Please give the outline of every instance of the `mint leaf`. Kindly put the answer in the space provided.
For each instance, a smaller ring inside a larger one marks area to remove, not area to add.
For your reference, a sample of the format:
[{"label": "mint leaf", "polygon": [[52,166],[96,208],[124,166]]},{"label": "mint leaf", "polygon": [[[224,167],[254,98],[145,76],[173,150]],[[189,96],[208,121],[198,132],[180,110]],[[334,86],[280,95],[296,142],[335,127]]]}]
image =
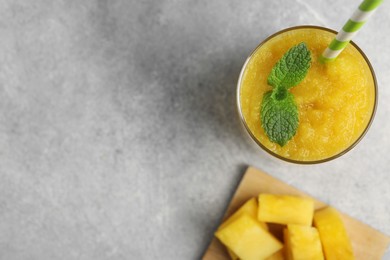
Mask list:
[{"label": "mint leaf", "polygon": [[296,134],[299,122],[298,112],[298,108],[295,102],[294,97],[288,90],[288,89],[297,85],[304,79],[307,74],[310,67],[311,58],[311,54],[305,43],[302,42],[288,50],[278,62],[274,65],[268,78],[268,84],[272,86],[273,90],[264,94],[261,106],[261,124],[270,140],[283,146]]},{"label": "mint leaf", "polygon": [[290,88],[299,84],[305,77],[309,69],[311,60],[311,56],[306,44],[302,42],[288,50],[283,56],[275,65],[272,70],[268,78],[268,84],[274,87],[281,87]]},{"label": "mint leaf", "polygon": [[278,100],[277,97],[272,90],[264,94],[261,106],[261,122],[266,134],[272,142],[278,143],[280,146],[284,146],[296,133],[298,126],[299,121],[298,114],[298,109],[293,96],[290,92],[286,91],[284,99]]}]

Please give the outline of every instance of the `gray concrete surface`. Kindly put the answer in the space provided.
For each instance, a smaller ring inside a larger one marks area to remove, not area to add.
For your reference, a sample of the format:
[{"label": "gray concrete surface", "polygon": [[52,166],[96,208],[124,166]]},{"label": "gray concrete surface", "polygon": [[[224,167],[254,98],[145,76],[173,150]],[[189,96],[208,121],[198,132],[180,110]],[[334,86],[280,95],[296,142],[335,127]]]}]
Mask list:
[{"label": "gray concrete surface", "polygon": [[249,52],[264,38],[282,28],[305,24],[324,25],[338,30],[356,7],[356,1],[317,0],[237,1],[120,0],[116,1],[2,0],[0,4],[0,259],[200,259],[246,166],[253,165],[335,206],[390,236],[390,119],[390,38],[388,34],[390,5],[387,0],[355,39],[369,57],[376,71],[380,89],[379,105],[375,121],[365,139],[352,151],[341,158],[325,164],[310,166],[293,165],[274,160],[253,146],[243,133],[235,109],[235,86],[240,68]]}]

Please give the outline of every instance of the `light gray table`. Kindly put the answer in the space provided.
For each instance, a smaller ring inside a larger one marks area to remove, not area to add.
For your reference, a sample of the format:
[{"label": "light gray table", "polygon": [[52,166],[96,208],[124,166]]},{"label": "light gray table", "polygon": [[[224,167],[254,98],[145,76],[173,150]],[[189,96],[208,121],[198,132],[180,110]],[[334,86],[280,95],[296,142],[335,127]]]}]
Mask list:
[{"label": "light gray table", "polygon": [[325,164],[310,166],[299,166],[273,160],[251,144],[242,133],[235,108],[235,86],[240,68],[249,52],[267,36],[285,27],[306,24],[323,25],[338,30],[357,6],[356,1],[287,0],[271,1],[179,1],[175,0],[69,1],[24,1],[2,0],[0,7],[0,259],[199,259],[206,247],[246,166],[252,165],[346,212],[386,234],[390,234],[390,86],[390,38],[388,34],[390,4],[387,0],[355,39],[369,57],[376,71],[380,89],[379,104],[375,121],[366,137],[354,150],[341,158]]}]

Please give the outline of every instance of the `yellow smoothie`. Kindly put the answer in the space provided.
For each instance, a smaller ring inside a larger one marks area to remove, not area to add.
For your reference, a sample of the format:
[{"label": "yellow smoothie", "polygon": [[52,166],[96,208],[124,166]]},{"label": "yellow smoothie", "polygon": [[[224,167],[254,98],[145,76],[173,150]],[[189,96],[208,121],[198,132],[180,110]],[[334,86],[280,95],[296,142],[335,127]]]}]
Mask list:
[{"label": "yellow smoothie", "polygon": [[[374,113],[376,100],[376,85],[374,76],[366,60],[357,48],[350,44],[346,47],[335,61],[324,64],[320,63],[318,59],[324,50],[335,36],[335,33],[316,27],[303,27],[283,32],[273,36],[255,50],[244,68],[239,85],[239,103],[244,123],[253,138],[268,151],[288,160],[299,162],[316,162],[325,160],[339,155],[355,144],[366,130]],[[260,109],[264,93],[272,89],[267,83],[267,78],[276,62],[292,47],[304,41],[311,53],[312,61],[308,74],[302,82],[289,90],[294,95],[299,111],[299,126],[296,134],[287,144],[282,147],[268,139],[261,124]]]}]

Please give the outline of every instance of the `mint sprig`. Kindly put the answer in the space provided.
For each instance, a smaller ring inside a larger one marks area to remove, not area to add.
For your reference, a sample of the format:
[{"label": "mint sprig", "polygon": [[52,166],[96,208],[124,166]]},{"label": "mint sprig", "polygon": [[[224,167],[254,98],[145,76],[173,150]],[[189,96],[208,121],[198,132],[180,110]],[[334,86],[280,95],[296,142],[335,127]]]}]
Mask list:
[{"label": "mint sprig", "polygon": [[261,122],[266,134],[271,141],[283,146],[295,135],[299,124],[298,109],[293,95],[287,90],[299,84],[306,76],[310,67],[311,59],[311,55],[305,43],[302,42],[288,50],[278,62],[274,65],[268,78],[268,84],[272,86],[273,90],[264,94],[261,106]]},{"label": "mint sprig", "polygon": [[261,110],[262,108],[261,118],[262,124],[268,136],[271,141],[277,143],[281,146],[283,146],[295,135],[298,124],[298,110],[292,94],[286,91],[286,97],[281,100],[277,100],[273,95],[271,90],[264,95]]},{"label": "mint sprig", "polygon": [[268,78],[268,84],[274,87],[284,87],[288,89],[297,85],[304,79],[309,69],[311,60],[311,56],[306,44],[302,42],[288,50],[272,69],[270,74]]}]

